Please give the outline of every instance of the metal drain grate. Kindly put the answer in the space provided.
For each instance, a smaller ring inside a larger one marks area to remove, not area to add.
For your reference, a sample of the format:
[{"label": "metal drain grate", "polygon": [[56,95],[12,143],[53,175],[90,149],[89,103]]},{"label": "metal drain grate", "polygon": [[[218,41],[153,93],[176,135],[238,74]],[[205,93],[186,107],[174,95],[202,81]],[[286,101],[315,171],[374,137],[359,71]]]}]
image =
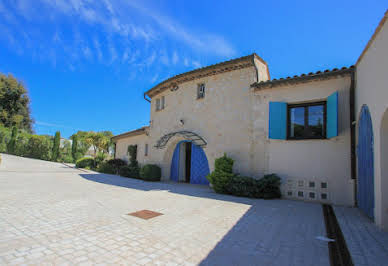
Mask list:
[{"label": "metal drain grate", "polygon": [[340,227],[337,220],[332,206],[327,204],[323,204],[322,206],[324,217],[327,234],[328,239],[333,239],[336,241],[329,241],[328,244],[329,251],[330,261],[331,266],[350,266],[354,265],[350,254],[348,249]]},{"label": "metal drain grate", "polygon": [[127,214],[133,216],[146,220],[154,218],[158,216],[162,215],[164,214],[148,210],[143,210]]}]

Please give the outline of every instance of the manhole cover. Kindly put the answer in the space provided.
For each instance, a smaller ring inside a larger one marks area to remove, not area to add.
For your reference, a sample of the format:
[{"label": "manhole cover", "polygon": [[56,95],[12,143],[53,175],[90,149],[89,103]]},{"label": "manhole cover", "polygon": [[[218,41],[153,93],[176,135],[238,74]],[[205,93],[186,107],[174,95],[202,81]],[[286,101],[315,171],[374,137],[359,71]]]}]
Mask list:
[{"label": "manhole cover", "polygon": [[148,210],[142,210],[135,212],[127,214],[133,216],[143,219],[145,219],[147,220],[164,214]]}]

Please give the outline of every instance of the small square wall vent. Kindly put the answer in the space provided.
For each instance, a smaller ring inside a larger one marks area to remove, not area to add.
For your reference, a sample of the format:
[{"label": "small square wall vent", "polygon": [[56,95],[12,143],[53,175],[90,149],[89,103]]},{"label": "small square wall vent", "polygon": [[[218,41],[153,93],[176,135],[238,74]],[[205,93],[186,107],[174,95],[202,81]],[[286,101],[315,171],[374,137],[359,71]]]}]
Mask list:
[{"label": "small square wall vent", "polygon": [[127,214],[133,216],[146,220],[154,218],[158,216],[162,215],[164,214],[148,210],[143,210]]}]

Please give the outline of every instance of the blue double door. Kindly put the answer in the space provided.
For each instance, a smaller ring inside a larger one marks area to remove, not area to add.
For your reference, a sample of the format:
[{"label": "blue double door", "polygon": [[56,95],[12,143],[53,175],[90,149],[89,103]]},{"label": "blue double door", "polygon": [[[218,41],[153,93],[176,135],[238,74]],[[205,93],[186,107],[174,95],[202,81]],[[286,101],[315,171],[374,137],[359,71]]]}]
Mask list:
[{"label": "blue double door", "polygon": [[372,219],[374,218],[374,157],[373,147],[374,143],[373,136],[373,130],[371,117],[367,106],[363,106],[360,116],[358,131],[358,145],[357,149],[358,167],[357,198],[358,207],[369,217]]},{"label": "blue double door", "polygon": [[171,165],[171,174],[170,176],[171,180],[178,182],[185,182],[193,184],[202,184],[207,185],[209,183],[206,177],[210,172],[207,158],[205,153],[202,148],[189,141],[180,141],[176,146],[173,155]]}]

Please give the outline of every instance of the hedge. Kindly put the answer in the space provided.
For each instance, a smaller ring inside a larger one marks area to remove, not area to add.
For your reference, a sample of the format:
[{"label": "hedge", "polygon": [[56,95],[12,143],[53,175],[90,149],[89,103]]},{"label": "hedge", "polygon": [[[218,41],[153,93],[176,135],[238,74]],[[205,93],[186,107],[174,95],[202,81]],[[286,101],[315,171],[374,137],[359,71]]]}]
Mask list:
[{"label": "hedge", "polygon": [[280,187],[281,179],[275,174],[267,175],[260,179],[244,176],[240,176],[233,173],[233,160],[225,155],[215,160],[215,170],[210,174],[207,177],[216,193],[229,194],[238,196],[269,199],[281,197]]},{"label": "hedge", "polygon": [[232,195],[239,196],[255,198],[262,198],[266,199],[279,198],[281,197],[280,186],[280,178],[274,174],[270,174],[272,175],[267,175],[260,179],[255,179],[251,177],[241,176],[233,176],[230,181],[227,187],[227,193]]},{"label": "hedge", "polygon": [[133,178],[140,179],[139,170],[136,166],[136,168],[126,165],[121,167],[120,167],[119,171],[119,175],[125,177]]},{"label": "hedge", "polygon": [[144,165],[140,170],[140,178],[146,181],[160,181],[161,179],[161,169],[159,166],[152,164],[146,164],[148,165]]},{"label": "hedge", "polygon": [[115,168],[110,164],[106,162],[103,162],[98,166],[97,171],[101,173],[111,174],[115,174],[117,173]]},{"label": "hedge", "polygon": [[93,158],[86,157],[84,158],[80,158],[82,159],[77,160],[76,165],[77,168],[85,168],[87,167],[91,169],[94,168],[95,164],[95,162]]}]

